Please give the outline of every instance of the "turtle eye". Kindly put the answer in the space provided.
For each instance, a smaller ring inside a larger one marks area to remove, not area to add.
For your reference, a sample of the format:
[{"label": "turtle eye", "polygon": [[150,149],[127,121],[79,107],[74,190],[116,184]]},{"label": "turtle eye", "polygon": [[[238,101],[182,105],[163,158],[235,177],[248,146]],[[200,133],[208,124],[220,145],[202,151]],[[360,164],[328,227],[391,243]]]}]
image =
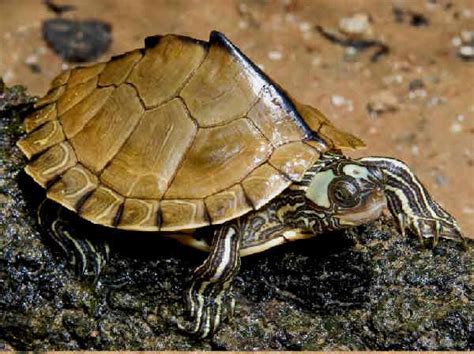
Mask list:
[{"label": "turtle eye", "polygon": [[337,205],[342,207],[349,208],[354,206],[358,204],[359,189],[357,185],[354,181],[349,181],[344,179],[340,179],[334,181],[329,187],[329,193],[330,197]]}]

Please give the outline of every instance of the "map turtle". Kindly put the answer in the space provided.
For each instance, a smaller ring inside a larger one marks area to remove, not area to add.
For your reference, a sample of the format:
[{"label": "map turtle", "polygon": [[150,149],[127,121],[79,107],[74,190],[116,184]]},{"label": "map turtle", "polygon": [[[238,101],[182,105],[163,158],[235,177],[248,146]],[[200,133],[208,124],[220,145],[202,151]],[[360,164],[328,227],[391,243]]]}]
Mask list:
[{"label": "map turtle", "polygon": [[[408,229],[421,239],[433,238],[435,244],[440,236],[463,239],[455,219],[431,198],[426,189],[405,163],[393,158],[382,157],[348,158],[342,152],[364,147],[362,140],[337,128],[316,108],[300,103],[272,80],[221,33],[213,31],[208,42],[173,34],[146,38],[144,47],[113,58],[107,62],[65,71],[53,80],[49,92],[35,103],[35,111],[23,121],[27,135],[16,143],[29,160],[25,170],[46,192],[47,198],[94,224],[120,229],[172,237],[185,244],[209,252],[207,259],[195,270],[186,295],[191,321],[180,326],[202,337],[212,335],[225,317],[233,311],[232,281],[239,269],[241,257],[262,251],[289,241],[313,237],[324,232],[367,223],[378,218],[387,206],[403,234]],[[48,223],[39,211],[41,223],[61,245],[68,244],[79,248],[78,257],[84,269],[88,258],[72,234],[66,231],[61,218]],[[103,260],[98,251],[88,242],[95,259],[97,273]]]}]

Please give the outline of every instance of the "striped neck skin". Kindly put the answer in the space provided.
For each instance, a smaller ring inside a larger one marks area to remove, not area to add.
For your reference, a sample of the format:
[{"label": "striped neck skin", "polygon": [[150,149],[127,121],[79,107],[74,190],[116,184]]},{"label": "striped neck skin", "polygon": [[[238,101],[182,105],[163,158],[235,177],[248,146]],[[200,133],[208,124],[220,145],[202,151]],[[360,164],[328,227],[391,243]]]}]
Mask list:
[{"label": "striped neck skin", "polygon": [[380,168],[383,172],[384,176],[385,193],[388,203],[388,207],[391,213],[398,222],[402,235],[408,229],[415,233],[421,240],[421,237],[429,238],[433,237],[435,244],[440,236],[455,239],[463,239],[462,233],[454,218],[440,206],[437,202],[433,200],[424,186],[408,167],[405,163],[396,159],[384,157],[365,157],[357,160],[358,162],[367,166],[372,166]]},{"label": "striped neck skin", "polygon": [[319,161],[306,172],[302,180],[290,187],[290,191],[300,191],[300,206],[295,209],[293,215],[286,215],[286,220],[294,221],[298,223],[297,227],[311,230],[319,234],[324,231],[344,228],[371,222],[380,216],[386,204],[383,188],[383,175],[379,168],[364,165],[340,155],[324,154]]}]

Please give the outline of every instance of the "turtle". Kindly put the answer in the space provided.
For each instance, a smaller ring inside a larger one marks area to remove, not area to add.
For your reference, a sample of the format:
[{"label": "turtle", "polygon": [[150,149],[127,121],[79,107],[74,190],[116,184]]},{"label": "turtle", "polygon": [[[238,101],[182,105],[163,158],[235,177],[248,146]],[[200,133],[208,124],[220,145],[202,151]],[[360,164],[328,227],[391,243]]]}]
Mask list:
[{"label": "turtle", "polygon": [[[47,94],[35,103],[34,110],[24,121],[25,135],[16,144],[29,161],[24,171],[46,191],[46,197],[60,209],[72,211],[90,224],[173,238],[185,244],[209,253],[204,262],[194,271],[185,295],[189,319],[178,326],[202,338],[212,335],[233,311],[232,282],[240,267],[241,258],[291,241],[310,238],[327,231],[349,228],[377,220],[387,208],[404,236],[407,230],[422,240],[432,238],[435,246],[440,236],[464,240],[456,220],[433,199],[421,182],[404,162],[394,158],[373,156],[354,159],[344,153],[365,147],[363,141],[354,135],[336,128],[324,114],[314,107],[299,102],[271,79],[222,33],[212,30],[208,41],[172,34],[146,37],[143,47],[94,65],[74,68],[63,72],[53,80]],[[67,240],[83,252],[74,235],[66,230],[64,218],[49,217],[39,208],[41,225],[59,242]],[[89,246],[98,272],[104,260],[98,249]],[[88,258],[82,255],[82,266]]]}]

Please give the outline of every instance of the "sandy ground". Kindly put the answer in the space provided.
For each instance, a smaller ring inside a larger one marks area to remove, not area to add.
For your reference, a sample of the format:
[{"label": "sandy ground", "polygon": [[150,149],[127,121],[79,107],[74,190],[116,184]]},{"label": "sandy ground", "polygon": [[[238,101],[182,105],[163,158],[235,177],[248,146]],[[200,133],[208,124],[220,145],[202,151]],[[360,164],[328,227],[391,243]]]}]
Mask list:
[{"label": "sandy ground", "polygon": [[[317,106],[330,117],[335,124],[362,137],[369,147],[359,155],[384,155],[398,157],[409,164],[439,202],[457,218],[467,237],[474,237],[474,90],[472,82],[474,75],[474,61],[467,62],[458,57],[456,43],[462,31],[474,31],[474,1],[443,1],[365,1],[359,0],[267,1],[127,0],[68,0],[57,3],[75,5],[76,9],[63,17],[78,19],[96,18],[111,23],[113,28],[113,42],[111,48],[101,59],[141,46],[144,36],[173,32],[205,39],[213,28],[222,31],[277,82],[299,100]],[[0,74],[8,84],[22,84],[27,86],[32,94],[43,95],[49,82],[66,64],[47,47],[41,36],[42,21],[55,17],[39,0],[1,0],[0,5]],[[371,62],[372,49],[354,56],[345,48],[323,38],[314,28],[318,25],[326,29],[338,29],[339,20],[357,13],[370,14],[370,27],[363,37],[383,41],[391,51],[376,62]],[[368,113],[367,104],[388,104],[389,111],[376,115]],[[422,14],[428,21],[423,27],[410,24],[413,13]],[[396,21],[393,8],[401,9],[404,15],[401,21]],[[32,70],[32,63],[41,70]]]}]

